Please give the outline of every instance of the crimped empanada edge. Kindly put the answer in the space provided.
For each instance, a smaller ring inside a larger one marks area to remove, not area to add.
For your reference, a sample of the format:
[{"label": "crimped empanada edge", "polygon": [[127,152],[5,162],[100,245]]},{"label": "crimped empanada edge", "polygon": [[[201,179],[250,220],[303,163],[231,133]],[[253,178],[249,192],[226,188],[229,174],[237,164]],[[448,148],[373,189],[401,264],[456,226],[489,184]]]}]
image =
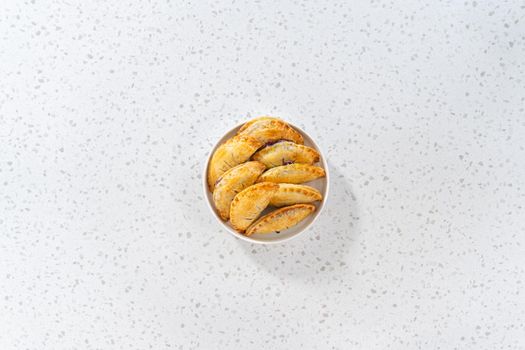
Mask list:
[{"label": "crimped empanada edge", "polygon": [[280,186],[283,184],[287,184],[285,183],[279,183],[279,187],[278,191],[280,191],[292,193],[302,193],[306,195],[312,195],[316,197],[317,198],[322,199],[322,194],[316,189],[312,187],[304,185],[301,185],[301,188],[295,187],[290,187]]},{"label": "crimped empanada edge", "polygon": [[304,144],[304,138],[300,132],[295,129],[290,125],[286,122],[280,119],[276,118],[275,119],[271,119],[263,119],[255,122],[251,124],[244,128],[239,129],[237,136],[244,136],[247,129],[252,125],[258,122],[262,122],[267,121],[271,126],[276,128],[281,127],[291,134],[292,134],[295,139],[285,139],[301,145]]},{"label": "crimped empanada edge", "polygon": [[320,154],[315,148],[307,146],[303,144],[299,144],[289,140],[283,139],[278,141],[271,144],[261,146],[261,148],[256,151],[252,156],[252,159],[259,160],[265,156],[269,153],[271,148],[277,145],[282,142],[283,143],[288,142],[294,144],[310,155],[314,160],[313,164],[320,160]]},{"label": "crimped empanada edge", "polygon": [[256,189],[251,189],[252,187],[257,186],[257,190],[271,190],[275,191],[279,188],[277,183],[267,182],[262,182],[249,186],[242,191],[237,194],[232,201],[230,207],[230,223],[233,228],[239,232],[243,232],[245,231],[237,227],[231,222],[231,218],[232,216],[231,214],[234,209],[239,203],[241,201],[241,197],[245,196],[249,189],[252,191]]},{"label": "crimped empanada edge", "polygon": [[225,178],[234,170],[243,166],[244,166],[249,163],[258,163],[262,165],[263,167],[263,169],[261,173],[261,174],[268,168],[262,162],[255,160],[250,160],[243,163],[241,163],[232,168],[229,169],[219,177],[216,181],[213,193],[219,186],[220,182]]},{"label": "crimped empanada edge", "polygon": [[258,122],[265,120],[278,120],[282,121],[286,123],[285,121],[277,117],[269,116],[261,116],[252,119],[246,122],[241,126],[237,132],[237,135],[242,134],[242,132],[252,125]]},{"label": "crimped empanada edge", "polygon": [[[309,204],[296,204],[288,206],[276,210],[260,218],[253,223],[246,229],[245,233],[246,237],[252,235],[254,230],[263,223],[273,220],[276,216],[281,215],[286,211],[302,209],[308,209],[310,212],[307,214],[309,215],[315,211],[316,209],[315,205]],[[306,217],[299,221],[299,222],[305,219]]]},{"label": "crimped empanada edge", "polygon": [[[230,208],[227,209],[227,213],[223,213],[218,207],[215,196],[218,191],[222,190],[224,186],[228,186],[228,184],[223,182],[224,178],[225,179],[236,170],[240,169],[240,168],[249,164],[253,169],[247,170],[251,172],[256,171],[256,167],[260,169],[259,176],[266,168],[264,164],[260,162],[256,161],[247,161],[249,162],[242,163],[226,171],[216,182],[212,195],[212,200],[217,211],[222,220],[226,221],[229,217]],[[246,188],[253,185],[255,182],[245,187]],[[254,181],[258,180],[256,177]],[[231,201],[230,204],[231,207]]]},{"label": "crimped empanada edge", "polygon": [[[229,143],[238,142],[244,142],[248,143],[250,147],[254,149],[254,150],[250,155],[247,160],[247,162],[260,147],[261,147],[262,143],[256,139],[250,136],[242,135],[236,135],[227,140],[216,148],[211,157],[210,160],[207,171],[208,171],[207,175],[208,187],[212,193],[220,177],[224,175],[225,172],[218,177],[214,181],[211,177],[211,173],[212,165],[214,158],[217,153],[222,147],[226,147]],[[236,166],[246,163],[244,162],[236,165]],[[226,171],[231,169],[231,168]]]},{"label": "crimped empanada edge", "polygon": [[270,182],[267,179],[269,171],[271,175],[276,176],[272,173],[280,170],[279,168],[288,166],[293,165],[300,165],[300,168],[308,168],[310,172],[311,171],[315,173],[315,175],[320,175],[316,178],[325,177],[326,173],[324,169],[318,166],[306,164],[298,163],[291,163],[293,164],[284,165],[267,169],[266,171],[261,174],[259,178],[256,182],[260,183],[265,182]]}]

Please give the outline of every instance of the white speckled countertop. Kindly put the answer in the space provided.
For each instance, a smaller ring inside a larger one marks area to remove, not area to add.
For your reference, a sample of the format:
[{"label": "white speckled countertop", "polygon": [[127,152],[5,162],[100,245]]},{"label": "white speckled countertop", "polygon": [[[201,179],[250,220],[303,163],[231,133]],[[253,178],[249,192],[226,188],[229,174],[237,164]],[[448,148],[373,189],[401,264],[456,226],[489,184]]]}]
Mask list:
[{"label": "white speckled countertop", "polygon": [[[525,9],[521,1],[365,2],[205,2],[151,1],[147,2],[13,1],[0,4],[0,349],[525,349]],[[252,246],[223,232],[208,212],[200,185],[206,152],[224,132],[240,121],[262,114],[278,115],[304,128],[325,149],[332,173],[331,194],[326,210],[311,231],[289,243],[275,246]]]}]

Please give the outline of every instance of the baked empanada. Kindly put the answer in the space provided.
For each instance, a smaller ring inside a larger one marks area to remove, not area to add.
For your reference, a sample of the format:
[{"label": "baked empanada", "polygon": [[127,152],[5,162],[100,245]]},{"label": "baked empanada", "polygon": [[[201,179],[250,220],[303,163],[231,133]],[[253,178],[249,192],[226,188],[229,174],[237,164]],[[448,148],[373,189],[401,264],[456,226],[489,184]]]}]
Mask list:
[{"label": "baked empanada", "polygon": [[322,194],[316,189],[310,186],[293,184],[282,183],[279,184],[279,188],[273,196],[270,201],[270,205],[280,207],[295,204],[309,203],[315,201],[322,200]]},{"label": "baked empanada", "polygon": [[268,205],[270,200],[279,187],[278,184],[269,182],[263,182],[248,187],[236,195],[233,200],[230,207],[230,222],[234,229],[243,232],[248,228],[253,221],[255,221],[260,214]]},{"label": "baked empanada", "polygon": [[216,208],[220,216],[223,220],[227,220],[229,217],[230,205],[235,196],[245,188],[252,185],[266,168],[262,163],[255,161],[251,161],[239,165],[226,171],[219,179],[216,184],[213,193],[213,199]]},{"label": "baked empanada", "polygon": [[325,176],[325,172],[323,168],[316,166],[305,164],[292,164],[275,167],[264,172],[256,182],[265,182],[288,183],[296,184],[310,181]]},{"label": "baked empanada", "polygon": [[212,192],[214,188],[217,180],[227,170],[247,161],[262,144],[262,143],[254,138],[245,136],[235,136],[219,146],[213,155],[210,161],[208,171],[208,186]]},{"label": "baked empanada", "polygon": [[278,209],[262,217],[251,225],[250,225],[245,234],[248,236],[259,233],[260,234],[282,231],[296,225],[310,214],[315,211],[316,207],[310,204],[298,204],[289,206]]},{"label": "baked empanada", "polygon": [[266,116],[262,116],[253,119],[243,124],[239,130],[238,129],[238,134],[243,132],[245,129],[249,127],[253,124],[260,121],[265,120],[277,120],[285,122],[281,119],[276,117]]},{"label": "baked empanada", "polygon": [[252,159],[259,161],[266,165],[269,168],[292,163],[297,163],[312,164],[319,161],[320,155],[315,149],[288,141],[281,141],[263,148],[255,153],[252,157]]},{"label": "baked empanada", "polygon": [[271,143],[280,140],[289,140],[299,144],[304,144],[303,136],[285,122],[279,119],[270,117],[262,117],[254,120],[250,121],[238,130],[238,135],[252,136],[263,144]]}]

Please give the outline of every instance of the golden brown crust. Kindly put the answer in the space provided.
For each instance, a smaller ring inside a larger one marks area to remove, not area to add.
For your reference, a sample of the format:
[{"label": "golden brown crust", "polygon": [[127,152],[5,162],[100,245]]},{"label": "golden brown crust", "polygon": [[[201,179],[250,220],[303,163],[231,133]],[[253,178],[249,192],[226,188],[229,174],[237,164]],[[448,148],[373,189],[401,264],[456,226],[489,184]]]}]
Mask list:
[{"label": "golden brown crust", "polygon": [[299,133],[285,122],[277,118],[263,117],[249,123],[249,125],[239,130],[238,135],[242,135],[254,137],[263,144],[280,140],[289,140],[299,144],[303,144],[304,140],[301,134]]},{"label": "golden brown crust", "polygon": [[312,187],[304,185],[280,183],[279,188],[271,199],[269,204],[276,207],[288,206],[289,205],[304,203],[309,203],[315,201],[322,200],[322,194],[316,189]]},{"label": "golden brown crust", "polygon": [[220,216],[223,220],[229,219],[230,205],[236,194],[240,192],[245,188],[252,185],[266,168],[262,163],[255,161],[251,161],[239,165],[226,171],[218,180],[213,193],[213,199],[216,208]]},{"label": "golden brown crust", "polygon": [[262,116],[253,119],[243,124],[236,134],[238,134],[242,133],[245,129],[249,127],[253,124],[260,121],[265,120],[279,120],[284,122],[282,119],[274,117],[268,116]]},{"label": "golden brown crust", "polygon": [[310,204],[298,204],[289,206],[278,209],[262,217],[251,225],[246,231],[247,236],[258,233],[261,234],[284,230],[294,226],[306,218],[310,214],[315,211],[316,207]]},{"label": "golden brown crust", "polygon": [[290,164],[272,168],[263,173],[256,182],[265,182],[288,183],[297,184],[307,182],[325,176],[325,172],[323,168],[316,166],[305,164]]},{"label": "golden brown crust", "polygon": [[252,159],[259,161],[266,165],[269,168],[286,164],[293,163],[313,164],[319,161],[320,155],[316,150],[310,147],[298,144],[288,141],[282,141],[263,148],[255,153],[252,157]]},{"label": "golden brown crust", "polygon": [[216,149],[210,161],[208,169],[208,185],[211,191],[214,189],[216,182],[221,175],[228,170],[238,165],[247,161],[262,144],[257,139],[245,135],[241,136],[236,136],[230,139]]},{"label": "golden brown crust", "polygon": [[233,228],[240,232],[244,232],[245,229],[249,227],[252,222],[255,221],[260,214],[268,205],[271,198],[278,188],[278,184],[267,182],[263,182],[248,187],[236,195],[231,203],[230,210],[230,222]]}]

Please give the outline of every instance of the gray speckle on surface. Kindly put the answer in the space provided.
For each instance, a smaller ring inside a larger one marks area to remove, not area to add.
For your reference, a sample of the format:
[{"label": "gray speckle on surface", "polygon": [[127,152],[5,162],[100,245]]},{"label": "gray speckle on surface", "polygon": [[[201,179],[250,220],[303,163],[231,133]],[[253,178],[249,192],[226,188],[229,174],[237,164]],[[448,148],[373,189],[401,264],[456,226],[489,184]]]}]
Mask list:
[{"label": "gray speckle on surface", "polygon": [[[525,349],[524,247],[525,243],[525,42],[523,29],[525,12],[521,1],[406,2],[343,2],[306,3],[289,1],[274,3],[227,2],[187,3],[154,0],[149,2],[69,2],[9,1],[0,4],[0,349],[428,349]],[[221,135],[237,123],[260,114],[273,114],[292,121],[314,137],[328,157],[332,178],[331,195],[325,211],[310,232],[282,246],[256,246],[235,239],[220,229],[208,211],[202,192],[201,176],[207,152]]]}]

